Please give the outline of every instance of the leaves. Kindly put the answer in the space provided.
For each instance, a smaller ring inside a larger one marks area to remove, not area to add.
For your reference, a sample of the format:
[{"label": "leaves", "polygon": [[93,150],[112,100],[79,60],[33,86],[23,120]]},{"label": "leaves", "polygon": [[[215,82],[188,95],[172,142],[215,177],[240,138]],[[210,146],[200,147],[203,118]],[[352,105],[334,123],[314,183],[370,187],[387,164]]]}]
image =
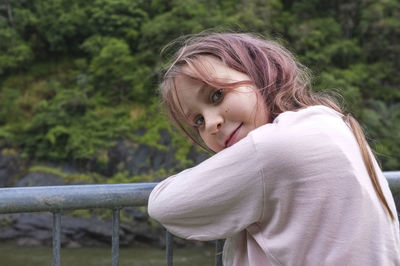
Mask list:
[{"label": "leaves", "polygon": [[[399,2],[394,0],[360,1],[274,0],[270,1],[252,0],[245,1],[233,0],[175,0],[171,1],[117,0],[79,1],[75,0],[12,1],[14,24],[9,23],[6,12],[0,13],[0,146],[8,146],[22,150],[30,157],[46,160],[86,160],[95,154],[102,153],[115,139],[129,135],[132,128],[140,125],[147,132],[138,140],[160,148],[157,141],[164,129],[173,135],[173,146],[178,148],[175,156],[184,161],[191,147],[170,128],[162,116],[157,114],[154,105],[159,80],[161,61],[160,51],[166,45],[180,36],[210,29],[259,33],[265,36],[278,39],[295,52],[301,62],[309,67],[315,75],[314,90],[337,91],[342,95],[346,103],[346,109],[359,118],[374,141],[372,146],[377,150],[385,170],[400,169],[400,148],[398,105],[400,101],[400,11]],[[147,105],[147,112],[143,111],[133,126],[130,111]]]},{"label": "leaves", "polygon": [[118,37],[123,38],[132,44],[138,40],[141,24],[147,20],[148,14],[141,9],[139,4],[142,1],[120,0],[111,1],[107,0],[96,0],[91,6],[89,10],[89,21],[88,21],[91,31],[101,35]]},{"label": "leaves", "polygon": [[383,102],[378,100],[372,100],[368,102],[367,106],[363,111],[362,116],[364,124],[367,129],[367,134],[372,140],[372,144],[374,149],[380,157],[381,160],[387,169],[397,170],[400,163],[400,159],[398,155],[400,152],[399,139],[400,141],[400,103],[392,104],[388,106]]},{"label": "leaves", "polygon": [[39,159],[47,158],[52,160],[81,159],[89,159],[98,150],[109,146],[116,137],[128,132],[131,126],[128,115],[123,108],[112,109],[95,107],[94,99],[89,99],[83,92],[76,90],[63,90],[55,97],[50,101],[43,100],[35,109],[35,115],[31,122],[26,125],[24,130],[21,135],[16,137],[16,141],[23,147],[26,153]]},{"label": "leaves", "polygon": [[0,77],[6,70],[15,70],[19,68],[23,68],[25,64],[30,62],[32,58],[32,52],[30,47],[26,43],[21,40],[16,31],[11,28],[0,28]]}]

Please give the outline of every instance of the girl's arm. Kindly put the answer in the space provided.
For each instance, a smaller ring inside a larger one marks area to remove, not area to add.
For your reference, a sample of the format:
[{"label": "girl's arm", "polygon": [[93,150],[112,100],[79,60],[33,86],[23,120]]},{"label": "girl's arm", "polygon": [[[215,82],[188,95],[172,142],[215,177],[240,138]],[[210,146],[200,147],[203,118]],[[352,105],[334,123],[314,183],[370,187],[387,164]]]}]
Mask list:
[{"label": "girl's arm", "polygon": [[264,196],[264,189],[263,178],[260,163],[256,158],[256,150],[251,135],[241,140],[241,141],[217,154],[195,167],[186,170],[161,182],[152,192],[149,199],[148,210],[150,216],[157,220],[172,233],[183,238],[201,240],[208,240],[225,238],[241,231],[253,223],[259,221],[262,215]]}]

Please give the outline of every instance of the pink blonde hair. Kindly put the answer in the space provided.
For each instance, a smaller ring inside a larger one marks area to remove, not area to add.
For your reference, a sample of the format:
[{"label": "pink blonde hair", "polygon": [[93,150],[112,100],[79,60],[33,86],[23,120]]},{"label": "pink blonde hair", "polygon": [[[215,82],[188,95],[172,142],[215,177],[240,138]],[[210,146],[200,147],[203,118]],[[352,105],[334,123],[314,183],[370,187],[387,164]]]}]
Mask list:
[{"label": "pink blonde hair", "polygon": [[[257,88],[265,101],[270,115],[269,120],[272,121],[279,114],[286,111],[293,111],[315,105],[322,105],[327,106],[342,114],[344,120],[351,128],[360,148],[362,157],[376,192],[379,198],[392,220],[394,220],[394,216],[382,192],[365,136],[358,122],[349,114],[345,116],[339,105],[328,95],[311,91],[309,70],[298,62],[290,51],[274,41],[264,39],[253,34],[235,33],[201,33],[190,37],[176,53],[173,61],[165,72],[161,88],[162,102],[170,117],[183,132],[196,144],[209,151],[196,130],[186,124],[180,103],[175,101],[174,95],[176,94],[175,77],[183,75],[201,81],[215,88],[231,88],[243,83],[228,84],[211,79],[206,70],[198,59],[202,56],[212,56],[222,61],[225,65],[250,77],[250,83]],[[191,73],[183,71],[182,66],[189,66]]]}]

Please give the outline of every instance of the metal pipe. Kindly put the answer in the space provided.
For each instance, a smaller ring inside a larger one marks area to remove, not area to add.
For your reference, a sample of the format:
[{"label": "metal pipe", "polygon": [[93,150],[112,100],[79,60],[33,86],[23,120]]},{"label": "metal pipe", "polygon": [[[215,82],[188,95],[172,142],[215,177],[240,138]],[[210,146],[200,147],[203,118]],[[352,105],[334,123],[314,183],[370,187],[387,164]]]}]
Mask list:
[{"label": "metal pipe", "polygon": [[224,240],[216,240],[215,247],[215,266],[222,266],[222,254],[223,250]]},{"label": "metal pipe", "polygon": [[387,172],[383,172],[389,184],[392,194],[396,194],[400,192],[400,171],[385,171]]},{"label": "metal pipe", "polygon": [[60,266],[60,255],[61,243],[60,239],[61,225],[61,216],[60,212],[54,212],[53,215],[53,235],[52,240],[53,260],[53,266]]},{"label": "metal pipe", "polygon": [[166,265],[169,266],[173,266],[173,237],[171,233],[169,233],[166,229]]},{"label": "metal pipe", "polygon": [[32,187],[24,187],[0,188],[0,213],[36,212],[68,210],[75,209],[106,208],[112,208],[110,209],[132,206],[140,206],[147,205],[149,195],[157,183],[140,183],[130,184],[109,184],[87,185],[52,186]]},{"label": "metal pipe", "polygon": [[112,266],[119,266],[119,238],[120,218],[120,209],[115,209],[113,210],[112,229]]},{"label": "metal pipe", "polygon": [[[0,188],[0,213],[36,212],[69,210],[74,209],[105,208],[109,208],[113,209],[117,207],[140,206],[147,205],[149,195],[157,183],[128,183],[126,184],[107,184],[85,185],[52,186]],[[388,181],[393,194],[400,192],[400,171],[392,171],[388,172],[383,172]]]}]

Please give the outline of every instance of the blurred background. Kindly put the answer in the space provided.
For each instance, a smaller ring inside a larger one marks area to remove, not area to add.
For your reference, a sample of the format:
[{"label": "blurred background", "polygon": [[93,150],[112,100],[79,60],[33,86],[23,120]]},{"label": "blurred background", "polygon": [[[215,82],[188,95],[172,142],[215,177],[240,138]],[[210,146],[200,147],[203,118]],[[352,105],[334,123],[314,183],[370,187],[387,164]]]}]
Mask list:
[{"label": "blurred background", "polygon": [[[342,95],[345,108],[361,122],[372,147],[385,171],[400,170],[400,2],[396,0],[302,0],[174,0],[170,1],[156,0],[0,0],[0,187],[100,183],[113,183],[158,181],[171,174],[200,162],[210,155],[194,147],[171,126],[158,106],[157,91],[162,68],[167,61],[160,54],[162,48],[177,37],[210,29],[221,31],[253,32],[279,41],[296,54],[301,62],[310,68],[314,74],[313,89],[335,91]],[[110,211],[84,210],[65,214],[73,234],[63,234],[63,245],[71,247],[100,246],[108,241],[111,233],[108,228]],[[0,215],[0,241],[10,240],[20,245],[38,246],[51,244],[51,219],[38,215]],[[122,220],[126,226],[121,237],[121,246],[143,245],[162,246],[163,232],[154,221],[148,220],[145,207],[124,209]],[[99,219],[108,230],[105,234],[90,231],[91,219]],[[10,244],[0,249],[11,249]],[[209,253],[207,246],[202,252]],[[189,245],[178,241],[178,245]]]}]

